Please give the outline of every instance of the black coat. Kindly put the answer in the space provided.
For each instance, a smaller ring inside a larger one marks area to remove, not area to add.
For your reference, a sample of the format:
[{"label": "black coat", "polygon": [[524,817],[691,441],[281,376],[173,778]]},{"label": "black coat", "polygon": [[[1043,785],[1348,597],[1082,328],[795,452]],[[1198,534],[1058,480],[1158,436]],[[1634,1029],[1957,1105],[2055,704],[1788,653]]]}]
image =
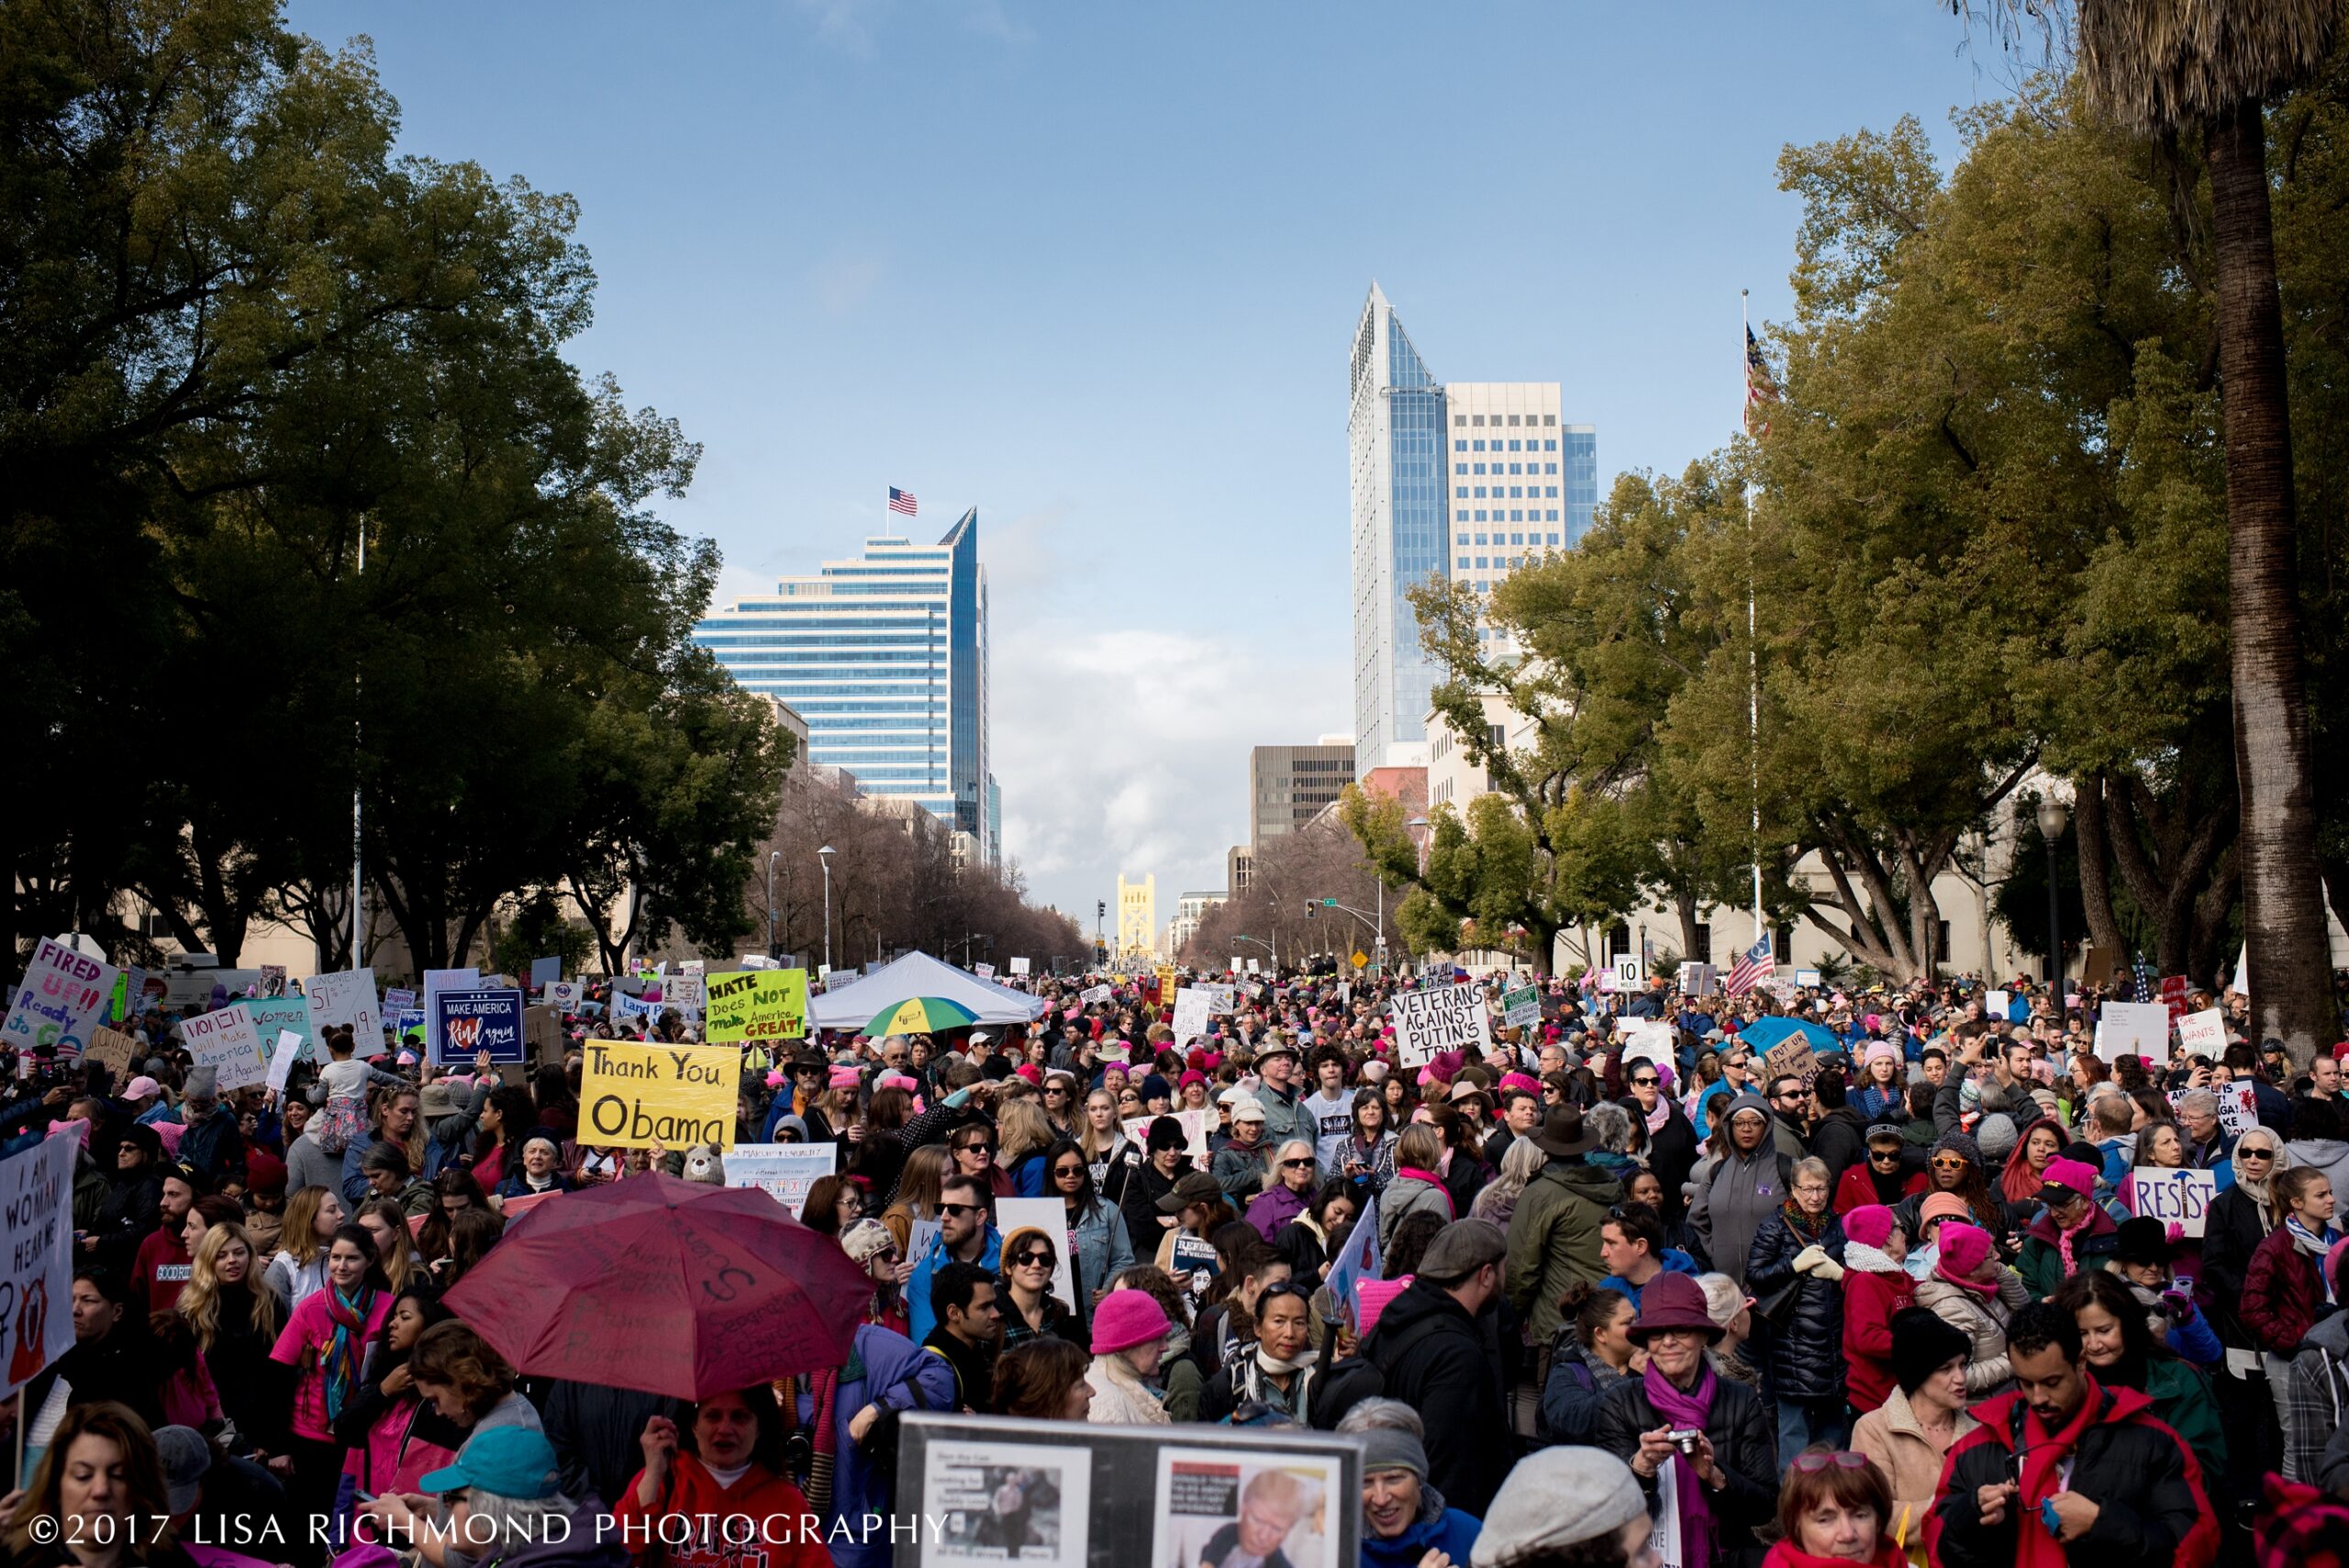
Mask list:
[{"label": "black coat", "polygon": [[2241,1319],[2236,1307],[2244,1288],[2251,1256],[2266,1236],[2254,1199],[2236,1186],[2218,1194],[2207,1211],[2197,1298],[2223,1345],[2239,1349],[2257,1349],[2257,1343]]},{"label": "black coat", "polygon": [[1831,1195],[1840,1182],[1845,1171],[1866,1161],[1866,1127],[1857,1111],[1847,1105],[1828,1111],[1813,1129],[1810,1141],[1813,1154],[1828,1165]]},{"label": "black coat", "polygon": [[1133,1168],[1123,1184],[1120,1211],[1137,1262],[1154,1262],[1161,1238],[1165,1230],[1157,1201],[1172,1194],[1181,1173],[1171,1179],[1161,1174],[1148,1161]]},{"label": "black coat", "polygon": [[[1699,1142],[1687,1116],[1676,1103],[1672,1103],[1665,1125],[1650,1135],[1647,1151],[1647,1167],[1659,1177],[1664,1196],[1665,1218],[1671,1218],[1686,1209],[1686,1202],[1681,1194],[1699,1154]],[[1635,1101],[1628,1101],[1626,1108],[1636,1118],[1645,1117]]]},{"label": "black coat", "polygon": [[87,1261],[106,1268],[119,1279],[128,1280],[140,1242],[160,1224],[161,1176],[150,1167],[133,1173],[117,1171],[109,1174],[109,1186],[91,1232],[98,1242],[94,1253],[77,1255],[77,1262]]},{"label": "black coat", "polygon": [[1419,1411],[1425,1424],[1430,1468],[1426,1479],[1452,1506],[1482,1518],[1513,1462],[1510,1431],[1504,1405],[1497,1333],[1492,1313],[1480,1321],[1435,1283],[1421,1278],[1390,1301],[1362,1347],[1363,1358],[1380,1370],[1385,1396],[1404,1400]]},{"label": "black coat", "polygon": [[[1800,1238],[1780,1213],[1771,1213],[1757,1230],[1747,1262],[1746,1292],[1765,1304],[1791,1283],[1796,1292],[1791,1309],[1765,1319],[1758,1307],[1753,1316],[1765,1383],[1774,1397],[1804,1400],[1840,1400],[1844,1395],[1843,1295],[1841,1284],[1795,1273],[1794,1261],[1810,1242]],[[1830,1216],[1818,1243],[1840,1263],[1846,1242],[1839,1218]]]},{"label": "black coat", "polygon": [[[1774,1420],[1753,1388],[1716,1374],[1713,1399],[1705,1429],[1726,1485],[1709,1499],[1716,1522],[1720,1563],[1757,1562],[1763,1551],[1753,1531],[1775,1518],[1779,1479]],[[1601,1398],[1590,1443],[1628,1462],[1639,1451],[1641,1433],[1671,1425],[1649,1400],[1643,1377],[1631,1376],[1611,1386]],[[1660,1504],[1655,1478],[1641,1480],[1652,1517]]]}]

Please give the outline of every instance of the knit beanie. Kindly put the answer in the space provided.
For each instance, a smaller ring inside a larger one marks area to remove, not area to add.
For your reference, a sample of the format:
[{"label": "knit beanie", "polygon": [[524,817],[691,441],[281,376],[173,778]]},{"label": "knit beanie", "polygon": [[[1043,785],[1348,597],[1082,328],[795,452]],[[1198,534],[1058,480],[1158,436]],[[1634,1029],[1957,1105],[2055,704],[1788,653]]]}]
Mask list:
[{"label": "knit beanie", "polygon": [[1891,1351],[1890,1364],[1897,1384],[1904,1395],[1913,1395],[1927,1379],[1954,1358],[1969,1356],[1973,1348],[1970,1337],[1929,1308],[1909,1307],[1894,1313],[1890,1322]]},{"label": "knit beanie", "polygon": [[1968,1219],[1973,1212],[1965,1199],[1954,1193],[1935,1192],[1926,1195],[1920,1207],[1920,1229],[1929,1227],[1934,1219]]},{"label": "knit beanie", "polygon": [[1609,1452],[1591,1447],[1559,1445],[1538,1450],[1517,1463],[1488,1507],[1471,1554],[1472,1568],[1508,1568],[1521,1561],[1546,1556],[1579,1542],[1609,1538],[1647,1511],[1640,1487],[1627,1463]]},{"label": "knit beanie", "polygon": [[2019,1131],[2012,1117],[2002,1111],[1986,1115],[1977,1125],[1974,1135],[1982,1156],[1987,1162],[2003,1162],[2009,1154],[2019,1139]]},{"label": "knit beanie", "polygon": [[1982,1149],[1974,1138],[1955,1129],[1942,1135],[1932,1145],[1932,1152],[1954,1151],[1959,1153],[1979,1171],[1984,1168],[1985,1162]]},{"label": "knit beanie", "polygon": [[1164,1339],[1171,1328],[1163,1309],[1149,1292],[1130,1289],[1114,1291],[1101,1301],[1095,1313],[1092,1350],[1096,1355],[1114,1353]]},{"label": "knit beanie", "polygon": [[1872,1204],[1855,1207],[1843,1217],[1842,1224],[1846,1238],[1853,1242],[1881,1250],[1886,1246],[1895,1227],[1894,1216],[1890,1208],[1885,1206]]},{"label": "knit beanie", "polygon": [[2044,1184],[2063,1187],[2083,1197],[2093,1197],[2097,1187],[2098,1173],[2095,1168],[2084,1162],[2059,1158],[2050,1161],[2043,1173]]},{"label": "knit beanie", "polygon": [[1954,1279],[1966,1279],[1993,1251],[1994,1240],[1985,1229],[1963,1220],[1953,1220],[1943,1225],[1936,1236],[1938,1252],[1936,1270]]},{"label": "knit beanie", "polygon": [[1391,1428],[1375,1428],[1363,1433],[1364,1452],[1362,1473],[1365,1477],[1383,1471],[1408,1470],[1424,1481],[1428,1473],[1428,1462],[1421,1441],[1408,1431]]}]

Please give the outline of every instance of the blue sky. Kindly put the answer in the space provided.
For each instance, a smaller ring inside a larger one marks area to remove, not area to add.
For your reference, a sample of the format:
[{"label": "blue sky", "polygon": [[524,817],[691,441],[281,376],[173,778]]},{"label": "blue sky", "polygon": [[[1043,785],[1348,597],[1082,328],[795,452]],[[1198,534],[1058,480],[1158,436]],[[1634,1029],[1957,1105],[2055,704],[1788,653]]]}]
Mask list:
[{"label": "blue sky", "polygon": [[1674,469],[1722,441],[1739,415],[1738,288],[1752,288],[1757,319],[1785,314],[1797,207],[1773,172],[1779,149],[1918,114],[1947,154],[1949,109],[2003,95],[2014,71],[1932,0],[1804,0],[1804,4],[1297,3],[786,0],[696,6],[554,0],[299,0],[292,24],[331,44],[365,33],[404,114],[403,148],[573,195],[600,282],[595,326],[571,351],[707,445],[697,483],[670,516],[724,550],[727,598],[846,553],[888,525],[888,484],[922,497],[917,531],[933,536],[976,505],[993,595],[995,745],[1009,850],[1044,898],[1086,915],[1119,873],[1157,874],[1163,920],[1178,888],[1221,886],[1225,849],[1246,836],[1247,748],[1350,730],[1345,355],[1362,297],[1375,276],[1440,378],[1562,381],[1568,418],[1598,426],[1603,488],[1623,468]]}]

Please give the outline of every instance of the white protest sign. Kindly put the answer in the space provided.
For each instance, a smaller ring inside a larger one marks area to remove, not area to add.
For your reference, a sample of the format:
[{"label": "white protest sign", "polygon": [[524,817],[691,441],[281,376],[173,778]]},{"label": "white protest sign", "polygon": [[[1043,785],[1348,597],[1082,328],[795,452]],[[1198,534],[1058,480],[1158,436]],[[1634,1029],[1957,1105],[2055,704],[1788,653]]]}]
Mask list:
[{"label": "white protest sign", "polygon": [[1503,1020],[1507,1025],[1522,1029],[1538,1026],[1541,1017],[1541,994],[1537,986],[1528,984],[1513,990],[1505,990],[1502,995]]},{"label": "white protest sign", "polygon": [[1079,1001],[1087,1006],[1109,1004],[1114,998],[1113,987],[1106,984],[1097,984],[1079,993]]},{"label": "white protest sign", "polygon": [[477,966],[457,969],[428,970],[423,976],[423,993],[429,1011],[430,996],[440,991],[473,990],[480,987],[481,976]]},{"label": "white protest sign", "polygon": [[990,963],[981,962],[974,965],[973,973],[980,979],[993,979],[996,973],[995,966]]},{"label": "white protest sign", "polygon": [[372,968],[311,975],[304,984],[304,997],[307,1006],[310,1038],[323,1040],[326,1027],[350,1028],[357,1058],[365,1059],[380,1056],[384,1051],[383,1018]]},{"label": "white protest sign", "polygon": [[6,1375],[0,1378],[0,1394],[15,1393],[72,1347],[75,1340],[72,1284],[74,1269],[72,1200],[79,1143],[75,1137],[61,1132],[0,1162],[0,1325],[6,1326]]},{"label": "white protest sign", "polygon": [[1491,1043],[1490,1021],[1482,989],[1473,983],[1457,983],[1396,994],[1389,1006],[1397,1039],[1397,1062],[1404,1067],[1422,1067],[1442,1051],[1459,1049],[1479,1053]]},{"label": "white protest sign", "polygon": [[2256,1095],[2253,1084],[2245,1081],[2214,1086],[2213,1093],[2218,1096],[2222,1130],[2230,1137],[2238,1137],[2258,1124]]},{"label": "white protest sign", "polygon": [[2240,995],[2249,995],[2247,966],[2247,942],[2240,948],[2232,980],[2232,988]]},{"label": "white protest sign", "polygon": [[197,1066],[212,1066],[216,1071],[220,1093],[266,1081],[268,1071],[267,1052],[248,1005],[240,1003],[184,1019],[180,1026],[184,1042]]},{"label": "white protest sign", "polygon": [[2226,1043],[2224,1018],[2221,1009],[2215,1007],[2184,1015],[2177,1020],[2177,1030],[2181,1053],[2188,1055],[2208,1055],[2215,1058],[2223,1054]]},{"label": "white protest sign", "polygon": [[2132,1210],[2136,1216],[2179,1225],[2184,1237],[2199,1239],[2205,1234],[2207,1209],[2216,1195],[2216,1173],[2206,1170],[2138,1169],[2128,1173]]},{"label": "white protest sign", "polygon": [[1718,989],[1719,971],[1713,964],[1698,962],[1683,962],[1678,970],[1677,987],[1685,995],[1695,996],[1709,995]]},{"label": "white protest sign", "polygon": [[[1204,1107],[1165,1113],[1178,1122],[1186,1135],[1185,1153],[1193,1159],[1205,1160],[1209,1154],[1207,1140],[1207,1125],[1210,1112]],[[1126,1136],[1139,1148],[1147,1148],[1149,1131],[1152,1122],[1159,1118],[1146,1116],[1122,1120],[1120,1126]]]},{"label": "white protest sign", "polygon": [[1014,976],[1029,976],[1031,973],[1031,960],[1027,957],[1015,956],[1008,960],[1009,973]]},{"label": "white protest sign", "polygon": [[1078,1311],[1067,1238],[1069,1223],[1064,1204],[1057,1197],[1041,1198],[998,1198],[996,1202],[996,1227],[999,1236],[1008,1243],[1017,1230],[1027,1229],[1040,1230],[1051,1243],[1055,1262],[1050,1290],[1071,1312]]},{"label": "white protest sign", "polygon": [[1252,956],[1247,959],[1245,967],[1247,973],[1252,975],[1262,973],[1260,961]]},{"label": "white protest sign", "polygon": [[[77,1059],[106,1007],[120,971],[50,939],[42,939],[27,966],[4,1025],[0,1025],[0,1044],[22,1053],[45,1046],[52,1047],[61,1060]],[[70,1318],[70,1298],[63,1303]]]},{"label": "white protest sign", "polygon": [[796,1218],[802,1218],[807,1191],[818,1179],[836,1173],[840,1145],[828,1140],[818,1143],[738,1144],[722,1155],[727,1186],[733,1188],[754,1188],[766,1192],[789,1209]]},{"label": "white protest sign", "polygon": [[543,989],[543,1005],[565,1012],[575,1012],[584,998],[584,983],[575,981],[559,981],[547,984]]},{"label": "white protest sign", "polygon": [[1207,1032],[1214,999],[1204,987],[1188,986],[1179,988],[1175,995],[1172,1026],[1176,1048],[1180,1049]]},{"label": "white protest sign", "polygon": [[283,1095],[292,1067],[302,1053],[306,1037],[293,1030],[281,1030],[270,1055],[265,1082],[270,1090]]},{"label": "white protest sign", "polygon": [[678,1008],[682,1016],[697,1016],[703,1009],[705,1002],[705,975],[700,973],[682,973],[664,976],[662,987],[662,1006]]},{"label": "white protest sign", "polygon": [[2168,1062],[2169,1018],[2167,1008],[2160,1003],[2130,1003],[2110,1002],[2103,1005],[2099,1023],[2096,1049],[2098,1056],[2110,1062],[2122,1055],[2141,1055],[2158,1064]]},{"label": "white protest sign", "polygon": [[1198,987],[1210,996],[1210,1013],[1217,1015],[1230,1015],[1235,1011],[1238,987],[1230,984],[1216,984]]},{"label": "white protest sign", "polygon": [[1626,1070],[1635,1060],[1647,1060],[1662,1067],[1674,1068],[1673,1030],[1668,1021],[1646,1019],[1622,1019],[1620,1026],[1624,1040],[1621,1060]]},{"label": "white protest sign", "polygon": [[2001,989],[1994,989],[1985,992],[1983,1002],[1984,1017],[1986,1020],[2007,1019],[2009,1015],[2010,999],[2008,992]]}]

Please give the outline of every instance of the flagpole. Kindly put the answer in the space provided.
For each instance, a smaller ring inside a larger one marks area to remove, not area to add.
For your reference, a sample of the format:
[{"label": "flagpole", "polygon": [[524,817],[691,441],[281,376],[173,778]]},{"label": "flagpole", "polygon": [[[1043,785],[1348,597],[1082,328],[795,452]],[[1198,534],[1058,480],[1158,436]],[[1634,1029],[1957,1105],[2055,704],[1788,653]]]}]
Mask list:
[{"label": "flagpole", "polygon": [[[1758,663],[1756,608],[1753,573],[1753,497],[1751,484],[1745,487],[1744,502],[1748,550],[1749,716],[1749,770],[1750,775],[1753,914],[1757,943],[1767,939],[1763,909],[1758,776]],[[1747,360],[1750,328],[1747,290],[1741,288],[1741,371],[1747,380],[1750,429],[1751,366]]]}]

